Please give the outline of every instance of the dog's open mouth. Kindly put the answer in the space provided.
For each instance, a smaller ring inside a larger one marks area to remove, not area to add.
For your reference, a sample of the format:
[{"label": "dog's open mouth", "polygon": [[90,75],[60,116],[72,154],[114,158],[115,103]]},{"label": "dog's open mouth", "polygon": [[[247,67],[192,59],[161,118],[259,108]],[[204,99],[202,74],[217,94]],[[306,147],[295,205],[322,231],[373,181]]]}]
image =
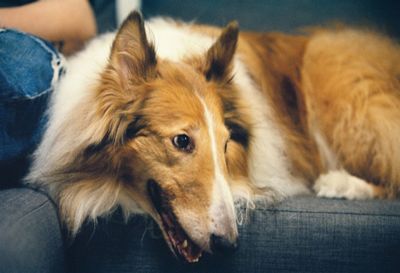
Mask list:
[{"label": "dog's open mouth", "polygon": [[162,223],[164,231],[171,246],[176,256],[183,259],[187,262],[192,263],[197,262],[201,256],[203,251],[198,245],[192,241],[185,231],[178,222],[177,218],[163,196],[162,190],[158,184],[153,180],[149,180],[147,185],[148,191],[155,208],[160,216]]}]

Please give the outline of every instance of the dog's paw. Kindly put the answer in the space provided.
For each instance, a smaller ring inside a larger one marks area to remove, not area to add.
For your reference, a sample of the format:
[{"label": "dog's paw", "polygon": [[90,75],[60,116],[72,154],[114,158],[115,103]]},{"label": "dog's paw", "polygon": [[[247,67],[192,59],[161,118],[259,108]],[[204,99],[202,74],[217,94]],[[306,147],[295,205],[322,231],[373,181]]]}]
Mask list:
[{"label": "dog's paw", "polygon": [[326,174],[320,175],[316,181],[313,188],[316,193],[318,197],[335,198],[343,198],[351,200],[359,200],[370,199],[374,197],[374,190],[373,186],[364,180],[357,177],[351,175],[343,170],[339,170],[335,171],[331,171]]}]

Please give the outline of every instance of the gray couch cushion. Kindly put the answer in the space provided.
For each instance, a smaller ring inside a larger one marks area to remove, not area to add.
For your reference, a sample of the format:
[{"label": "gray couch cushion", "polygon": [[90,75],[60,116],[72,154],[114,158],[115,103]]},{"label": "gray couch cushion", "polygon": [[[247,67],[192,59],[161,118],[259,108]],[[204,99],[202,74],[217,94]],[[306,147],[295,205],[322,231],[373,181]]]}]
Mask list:
[{"label": "gray couch cushion", "polygon": [[247,272],[398,272],[400,267],[400,201],[352,201],[321,199],[308,197],[290,199],[267,208],[254,210],[248,215],[247,222],[240,227],[240,246],[238,251],[229,257],[204,257],[199,264],[191,265],[182,265],[173,258],[151,221],[138,216],[133,219],[125,226],[120,216],[116,214],[110,221],[101,220],[95,230],[91,224],[85,228],[69,250],[73,272]]},{"label": "gray couch cushion", "polygon": [[64,249],[55,207],[46,196],[33,190],[20,188],[0,191],[0,272],[5,272],[9,273],[18,272],[64,272],[65,265],[64,260]]}]

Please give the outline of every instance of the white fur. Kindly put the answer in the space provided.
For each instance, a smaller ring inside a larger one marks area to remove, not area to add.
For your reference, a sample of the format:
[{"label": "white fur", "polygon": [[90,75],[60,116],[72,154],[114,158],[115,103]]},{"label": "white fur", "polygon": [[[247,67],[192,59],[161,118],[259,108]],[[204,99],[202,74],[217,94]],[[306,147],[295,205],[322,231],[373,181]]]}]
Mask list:
[{"label": "white fur", "polygon": [[314,189],[318,197],[337,198],[343,198],[351,200],[357,200],[370,199],[374,197],[373,186],[366,182],[366,181],[359,178],[351,175],[343,170],[338,170],[334,171],[331,171],[326,174],[322,175],[318,178],[314,186]]},{"label": "white fur", "polygon": [[182,60],[185,57],[204,53],[211,46],[215,39],[211,37],[194,32],[189,27],[189,25],[181,25],[177,26],[175,21],[169,20],[170,19],[156,18],[148,22],[146,29],[147,31],[149,40],[153,42],[158,56],[165,59],[178,62]]},{"label": "white fur", "polygon": [[305,194],[309,192],[303,182],[289,173],[290,167],[288,159],[285,155],[285,145],[281,136],[282,135],[277,126],[273,121],[270,104],[255,85],[247,73],[247,68],[240,60],[240,56],[236,58],[234,69],[234,81],[238,86],[244,101],[248,102],[248,107],[251,111],[251,117],[253,128],[250,146],[249,171],[251,181],[257,186],[261,188],[267,187],[269,189],[276,192],[277,196],[270,196],[272,199],[300,194]]},{"label": "white fur", "polygon": [[313,131],[313,135],[318,148],[319,153],[322,161],[326,170],[336,170],[340,168],[340,165],[336,155],[333,151],[328,144],[326,140],[322,135],[319,130],[315,129]]},{"label": "white fur", "polygon": [[216,127],[214,123],[214,119],[206,104],[202,98],[198,96],[204,110],[205,119],[208,129],[208,133],[210,138],[211,150],[214,166],[214,180],[212,192],[212,201],[210,209],[210,216],[213,220],[211,229],[213,234],[225,234],[227,229],[234,232],[233,236],[237,235],[235,212],[234,204],[231,191],[220,165],[222,160],[219,156],[215,134]]},{"label": "white fur", "polygon": [[[96,131],[97,126],[91,122],[91,116],[93,112],[88,102],[93,94],[90,90],[97,86],[100,74],[106,66],[112,42],[116,34],[106,34],[92,41],[85,50],[67,60],[66,65],[66,75],[62,78],[53,95],[49,110],[49,124],[41,143],[34,155],[34,161],[30,173],[27,178],[27,182],[38,182],[50,172],[54,170],[62,162],[68,158],[73,158],[73,154],[79,152],[81,147],[91,140],[94,136],[98,135]],[[74,115],[76,109],[85,109],[87,115],[78,117]]]}]

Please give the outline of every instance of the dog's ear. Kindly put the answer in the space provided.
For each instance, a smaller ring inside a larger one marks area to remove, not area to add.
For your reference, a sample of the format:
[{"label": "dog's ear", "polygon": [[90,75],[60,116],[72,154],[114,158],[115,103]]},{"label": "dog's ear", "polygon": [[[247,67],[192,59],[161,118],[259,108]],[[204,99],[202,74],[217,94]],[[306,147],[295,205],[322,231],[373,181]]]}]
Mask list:
[{"label": "dog's ear", "polygon": [[117,33],[111,49],[110,61],[113,68],[119,75],[123,87],[131,83],[133,84],[137,84],[155,76],[156,72],[155,68],[157,63],[154,47],[147,39],[145,30],[144,21],[141,15],[137,11],[133,11],[125,20]]},{"label": "dog's ear", "polygon": [[135,120],[137,110],[139,109],[147,91],[145,83],[156,77],[156,69],[157,61],[154,46],[147,40],[143,18],[138,12],[134,11],[125,20],[117,33],[112,46],[107,68],[103,71],[98,89],[98,93],[95,100],[98,105],[96,109],[96,115],[101,122],[96,126],[98,132],[100,127],[102,132],[97,134],[96,142],[91,144],[90,149],[97,149],[105,143],[121,143],[123,142],[131,122]]},{"label": "dog's ear", "polygon": [[207,80],[224,81],[229,79],[230,77],[232,67],[231,63],[237,46],[239,29],[237,21],[233,21],[226,26],[217,40],[206,53],[205,74]]}]

